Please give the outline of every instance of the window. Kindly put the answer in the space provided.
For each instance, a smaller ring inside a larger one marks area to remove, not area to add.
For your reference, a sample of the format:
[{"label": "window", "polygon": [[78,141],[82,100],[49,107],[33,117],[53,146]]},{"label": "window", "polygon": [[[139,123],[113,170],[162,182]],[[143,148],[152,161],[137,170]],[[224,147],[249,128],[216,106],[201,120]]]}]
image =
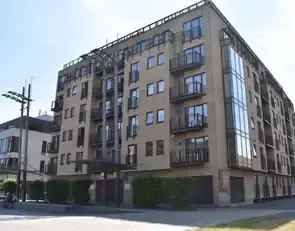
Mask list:
[{"label": "window", "polygon": [[84,127],[80,127],[82,128],[78,128],[77,144],[78,148],[80,146],[84,146],[85,129]]},{"label": "window", "polygon": [[106,90],[109,91],[113,89],[113,80],[114,79],[110,78],[106,80]]},{"label": "window", "polygon": [[66,131],[63,131],[62,136],[62,141],[65,142],[66,141],[67,133]]},{"label": "window", "polygon": [[146,115],[146,125],[152,125],[153,123],[153,112],[147,112]]},{"label": "window", "polygon": [[163,93],[165,90],[165,84],[164,80],[161,80],[157,82],[157,93]]},{"label": "window", "polygon": [[77,93],[77,85],[74,85],[72,88],[72,96],[75,96]]},{"label": "window", "polygon": [[157,140],[156,143],[156,155],[164,155],[164,140]]},{"label": "window", "polygon": [[129,116],[128,125],[128,137],[133,137],[137,136],[137,129],[139,124],[138,117],[139,116],[131,116],[130,118]]},{"label": "window", "polygon": [[73,118],[74,116],[74,112],[75,108],[73,107],[71,107],[70,114],[70,118]]},{"label": "window", "polygon": [[47,141],[42,141],[42,144],[41,153],[46,153],[47,145]]},{"label": "window", "polygon": [[159,55],[158,53],[157,59],[157,63],[159,66],[165,64],[165,57],[164,53],[160,53]]},{"label": "window", "polygon": [[73,138],[73,130],[69,130],[68,133],[68,141],[71,141]]},{"label": "window", "polygon": [[108,99],[105,103],[105,113],[107,114],[112,113],[112,102],[109,100]]},{"label": "window", "polygon": [[87,98],[88,94],[88,82],[86,81],[87,82],[83,82],[82,85],[81,95],[81,99]]},{"label": "window", "polygon": [[253,157],[257,158],[255,157],[257,157],[256,144],[253,144],[252,147],[253,153]]},{"label": "window", "polygon": [[135,144],[131,145],[128,145],[128,153],[126,157],[126,164],[131,167],[136,167],[137,163],[137,145]]},{"label": "window", "polygon": [[204,105],[197,105],[185,108],[185,116],[186,126],[189,127],[193,127],[202,126],[206,124],[207,123],[208,113],[208,109],[207,104],[202,104]]},{"label": "window", "polygon": [[147,61],[147,69],[150,69],[156,66],[156,60],[155,56],[152,56],[148,58]]},{"label": "window", "polygon": [[192,48],[189,48],[184,51],[185,61],[184,59],[185,64],[184,62],[185,65],[193,64],[201,62],[201,58],[203,57],[205,52],[204,50],[204,46],[203,44]]},{"label": "window", "polygon": [[153,142],[146,142],[145,148],[146,150],[146,156],[153,156]]},{"label": "window", "polygon": [[139,75],[141,68],[141,66],[139,62],[137,63],[135,63],[131,64],[131,70],[129,78],[129,82],[135,82],[139,80]]},{"label": "window", "polygon": [[200,94],[205,92],[207,88],[207,78],[206,73],[202,73],[194,76],[186,77],[184,80],[184,93],[185,95],[189,95],[193,94],[198,93]]},{"label": "window", "polygon": [[80,105],[79,120],[79,122],[85,122],[86,120],[86,104],[82,104],[83,105]]},{"label": "window", "polygon": [[139,93],[139,89],[137,88],[133,89],[131,89],[129,94],[130,96],[129,100],[128,101],[128,109],[136,109],[138,105]]},{"label": "window", "polygon": [[147,96],[151,96],[155,94],[155,87],[154,83],[150,83],[148,84],[147,85]]},{"label": "window", "polygon": [[164,109],[161,109],[157,111],[157,122],[160,123],[164,122],[165,118],[165,113]]},{"label": "window", "polygon": [[71,88],[67,88],[67,97],[70,97],[71,95]]},{"label": "window", "polygon": [[75,172],[82,172],[82,164],[78,162],[82,160],[83,160],[83,152],[77,152],[76,155],[76,162],[77,160],[75,168]]},{"label": "window", "polygon": [[183,34],[184,40],[185,41],[190,41],[194,39],[199,38],[202,36],[203,32],[203,18],[201,17],[199,17],[184,23],[183,26],[184,36]]},{"label": "window", "polygon": [[64,119],[67,119],[68,117],[69,109],[65,109],[64,115]]},{"label": "window", "polygon": [[60,165],[64,165],[65,158],[65,154],[61,154],[60,157]]},{"label": "window", "polygon": [[44,173],[45,171],[45,161],[43,160],[41,161],[40,162],[40,173]]},{"label": "window", "polygon": [[66,163],[69,165],[71,162],[71,153],[68,153],[66,157]]},{"label": "window", "polygon": [[255,124],[254,119],[255,118],[251,117],[251,129],[255,130],[253,129],[255,129]]}]

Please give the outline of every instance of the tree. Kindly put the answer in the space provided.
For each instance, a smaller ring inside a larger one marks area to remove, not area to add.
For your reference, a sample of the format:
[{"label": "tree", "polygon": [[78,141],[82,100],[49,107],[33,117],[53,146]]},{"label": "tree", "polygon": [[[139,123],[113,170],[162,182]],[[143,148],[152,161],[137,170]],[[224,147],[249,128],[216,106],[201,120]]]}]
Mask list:
[{"label": "tree", "polygon": [[2,184],[2,188],[5,193],[11,192],[9,193],[15,193],[16,191],[16,181],[13,179],[6,179]]}]

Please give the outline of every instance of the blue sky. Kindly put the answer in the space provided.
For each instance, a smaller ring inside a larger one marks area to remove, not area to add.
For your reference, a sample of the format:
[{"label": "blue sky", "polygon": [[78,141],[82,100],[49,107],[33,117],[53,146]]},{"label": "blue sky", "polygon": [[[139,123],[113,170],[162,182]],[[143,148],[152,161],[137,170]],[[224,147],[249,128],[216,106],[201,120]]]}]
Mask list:
[{"label": "blue sky", "polygon": [[[0,67],[1,71],[0,76],[1,80],[0,91],[2,93],[8,90],[20,90],[25,81],[32,80],[33,86],[32,92],[34,100],[32,107],[32,115],[37,116],[39,110],[50,112],[50,102],[54,98],[57,73],[63,64],[94,48],[145,25],[195,2],[191,0],[126,0],[122,1],[114,0],[24,0],[1,1],[0,16]],[[295,50],[295,28],[294,24],[295,18],[293,12],[295,4],[292,0],[277,1],[273,0],[214,0],[216,4],[232,23],[275,76],[295,103],[295,60],[292,55]],[[20,106],[1,97],[0,102],[2,110],[0,114],[0,123],[18,116]]]}]

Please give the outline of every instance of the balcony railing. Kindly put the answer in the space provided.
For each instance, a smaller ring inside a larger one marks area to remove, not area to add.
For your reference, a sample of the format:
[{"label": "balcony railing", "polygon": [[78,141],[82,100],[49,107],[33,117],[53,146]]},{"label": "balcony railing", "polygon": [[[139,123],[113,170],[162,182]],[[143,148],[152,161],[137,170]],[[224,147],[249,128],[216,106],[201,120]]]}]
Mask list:
[{"label": "balcony railing", "polygon": [[48,143],[47,152],[53,154],[57,154],[59,150],[57,149],[59,149],[57,144],[55,143]]},{"label": "balcony railing", "polygon": [[63,110],[63,102],[61,101],[54,101],[52,102],[51,111],[55,112],[59,112]]},{"label": "balcony railing", "polygon": [[208,120],[207,116],[200,114],[196,114],[193,120],[189,120],[184,117],[186,116],[183,116],[179,117],[174,120],[171,120],[171,129],[174,134],[187,132],[192,131],[198,131],[203,129],[207,127],[208,125]]},{"label": "balcony railing", "polygon": [[132,170],[133,169],[135,170],[137,167],[137,154],[131,155],[127,154],[126,157],[126,162],[125,160],[126,164],[126,168],[128,171],[128,169]]},{"label": "balcony railing", "polygon": [[139,98],[137,97],[130,97],[132,98],[128,98],[128,110],[133,110],[138,108],[138,104]]},{"label": "balcony railing", "polygon": [[183,101],[189,99],[201,97],[205,95],[207,91],[207,87],[199,83],[197,83],[193,85],[186,85],[184,86],[179,84],[177,87],[173,88],[170,89],[170,98],[172,103],[175,103]]},{"label": "balcony railing", "polygon": [[207,147],[203,147],[194,149],[186,149],[182,151],[178,152],[171,152],[170,160],[171,166],[172,167],[181,167],[197,165],[201,165],[209,161],[209,156],[208,145]]},{"label": "balcony railing", "polygon": [[183,53],[179,54],[175,57],[170,60],[170,72],[173,73],[181,72],[183,71],[201,67],[204,63],[204,56],[196,52],[190,55],[186,55]]},{"label": "balcony railing", "polygon": [[139,80],[140,76],[140,72],[138,71],[131,71],[129,74],[129,83],[137,82]]}]

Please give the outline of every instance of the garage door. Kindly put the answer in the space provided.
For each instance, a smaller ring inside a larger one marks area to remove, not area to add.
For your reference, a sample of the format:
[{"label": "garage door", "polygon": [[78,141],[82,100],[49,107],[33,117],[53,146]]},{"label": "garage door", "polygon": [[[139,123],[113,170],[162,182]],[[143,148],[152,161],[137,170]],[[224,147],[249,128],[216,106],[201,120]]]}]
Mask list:
[{"label": "garage door", "polygon": [[243,202],[245,201],[244,184],[244,179],[241,177],[231,177],[230,179],[231,197],[231,203],[238,203]]}]

